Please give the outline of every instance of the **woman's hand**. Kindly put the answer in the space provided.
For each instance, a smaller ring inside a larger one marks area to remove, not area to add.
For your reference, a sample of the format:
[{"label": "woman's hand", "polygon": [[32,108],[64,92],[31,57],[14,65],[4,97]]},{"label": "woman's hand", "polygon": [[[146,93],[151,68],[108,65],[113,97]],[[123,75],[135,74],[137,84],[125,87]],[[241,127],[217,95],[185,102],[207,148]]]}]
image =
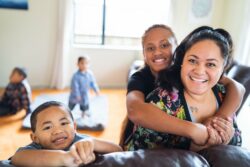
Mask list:
[{"label": "woman's hand", "polygon": [[[217,116],[215,116],[207,119],[203,124],[207,126],[208,127],[212,128],[217,131],[221,139],[221,142],[219,142],[219,139],[215,139],[214,142],[216,142],[218,144],[228,144],[233,136],[235,132],[234,128],[233,127],[233,122],[231,118],[227,118],[225,119],[221,117]],[[215,132],[212,132],[210,129],[211,135],[215,135]],[[217,137],[215,138],[218,138],[218,136],[216,135]]]},{"label": "woman's hand", "polygon": [[208,139],[207,142],[203,145],[196,144],[193,140],[191,143],[190,150],[195,151],[195,152],[209,147],[213,145],[221,144],[222,141],[220,136],[218,132],[213,127],[209,126],[207,128],[208,135]]},{"label": "woman's hand", "polygon": [[215,117],[212,121],[212,125],[214,129],[216,129],[220,136],[222,140],[222,143],[220,144],[225,144],[225,145],[229,143],[233,136],[235,132],[235,130],[233,126],[233,122],[231,118],[224,119],[220,117]]}]

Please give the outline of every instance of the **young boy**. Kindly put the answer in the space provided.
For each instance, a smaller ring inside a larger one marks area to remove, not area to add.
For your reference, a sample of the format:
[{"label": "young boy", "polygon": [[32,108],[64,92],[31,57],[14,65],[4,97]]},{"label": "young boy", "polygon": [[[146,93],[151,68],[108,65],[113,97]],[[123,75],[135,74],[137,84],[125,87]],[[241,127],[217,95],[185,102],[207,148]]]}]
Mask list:
[{"label": "young boy", "polygon": [[122,151],[121,147],[113,143],[90,137],[86,135],[78,134],[76,131],[76,124],[74,123],[72,115],[69,109],[60,102],[53,101],[49,101],[42,104],[35,109],[31,116],[31,127],[32,131],[31,135],[32,143],[25,147],[19,148],[15,154],[11,159],[11,164],[18,166],[77,166],[81,164],[87,164],[95,160],[95,156],[94,152],[105,153],[113,152],[118,151]]},{"label": "young boy", "polygon": [[99,89],[95,79],[92,72],[88,69],[88,58],[83,56],[82,56],[78,58],[78,64],[77,62],[78,67],[78,71],[73,75],[71,83],[71,91],[69,99],[69,103],[68,105],[71,110],[73,110],[76,104],[80,104],[80,108],[82,112],[82,117],[84,117],[89,108],[89,89],[91,88],[95,91],[96,95],[99,95]]},{"label": "young boy", "polygon": [[23,109],[25,109],[27,115],[30,111],[31,93],[31,89],[26,78],[27,78],[27,74],[25,70],[25,69],[19,67],[15,67],[12,72],[9,79],[9,83],[5,89],[4,93],[1,99],[0,100],[0,116],[15,114],[19,111]]}]

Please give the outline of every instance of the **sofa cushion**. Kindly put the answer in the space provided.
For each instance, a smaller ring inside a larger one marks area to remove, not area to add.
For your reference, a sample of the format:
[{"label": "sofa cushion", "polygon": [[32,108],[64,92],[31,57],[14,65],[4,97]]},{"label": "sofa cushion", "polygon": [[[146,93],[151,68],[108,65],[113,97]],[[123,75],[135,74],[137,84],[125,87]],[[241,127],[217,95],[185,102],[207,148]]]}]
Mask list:
[{"label": "sofa cushion", "polygon": [[223,167],[221,166],[230,167],[239,167],[237,166],[244,167],[249,167],[250,165],[250,151],[244,148],[236,146],[228,145],[220,145],[218,146],[210,147],[210,148],[203,150],[199,152],[208,162],[212,167]]},{"label": "sofa cushion", "polygon": [[228,77],[232,78],[240,83],[245,87],[246,91],[243,98],[242,103],[238,109],[239,110],[235,113],[238,115],[241,109],[250,93],[250,67],[248,66],[242,65],[235,62],[234,63],[234,64],[230,69],[227,74]]},{"label": "sofa cushion", "polygon": [[99,155],[97,156],[97,160],[92,164],[86,165],[89,167],[205,167],[209,166],[208,162],[200,155],[194,152],[184,150],[172,149],[163,149],[155,150],[157,149],[153,150],[147,150],[129,151],[113,153],[111,153],[103,155]]}]

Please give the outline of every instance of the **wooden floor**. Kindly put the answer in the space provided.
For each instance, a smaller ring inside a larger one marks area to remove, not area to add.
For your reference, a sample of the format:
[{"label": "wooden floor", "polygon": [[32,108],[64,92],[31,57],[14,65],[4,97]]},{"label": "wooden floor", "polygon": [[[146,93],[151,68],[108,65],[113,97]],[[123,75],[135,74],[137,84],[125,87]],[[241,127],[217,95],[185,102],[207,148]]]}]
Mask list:
[{"label": "wooden floor", "polygon": [[[80,133],[83,133],[100,138],[101,138],[117,143],[119,142],[119,139],[121,130],[122,122],[126,114],[125,98],[126,94],[126,90],[118,89],[105,89],[101,90],[101,94],[107,95],[109,104],[109,113],[108,117],[109,119],[107,127],[104,131],[96,132],[81,130],[77,131]],[[28,144],[31,142],[30,137],[30,130],[25,130],[21,128],[22,122],[25,112],[21,112],[14,116],[4,117],[0,118],[0,160],[7,159],[15,153],[16,149],[20,147]],[[33,99],[40,94],[45,93],[57,93],[66,92],[69,90],[60,91],[54,90],[50,90],[33,90]]]}]

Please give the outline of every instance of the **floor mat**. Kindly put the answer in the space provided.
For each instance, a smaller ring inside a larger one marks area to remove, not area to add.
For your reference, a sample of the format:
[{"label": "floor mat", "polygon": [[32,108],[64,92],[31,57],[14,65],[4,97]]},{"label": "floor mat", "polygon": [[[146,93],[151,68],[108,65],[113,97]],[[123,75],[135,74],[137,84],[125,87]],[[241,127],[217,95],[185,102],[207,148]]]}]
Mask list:
[{"label": "floor mat", "polygon": [[[81,112],[78,104],[77,106],[76,106],[72,112],[74,118],[77,124],[77,129],[81,129],[99,131],[104,130],[107,124],[108,116],[108,101],[106,96],[105,95],[101,95],[99,96],[95,96],[90,99],[90,107],[88,112],[88,116],[85,116],[83,119],[81,116]],[[67,106],[68,104],[69,93],[63,93],[59,94],[45,94],[37,96],[33,103],[32,102],[31,109],[32,111],[41,104],[48,101],[59,101],[63,103]],[[22,123],[23,128],[30,128],[30,118],[31,114],[30,114],[25,117],[23,124]]]}]

